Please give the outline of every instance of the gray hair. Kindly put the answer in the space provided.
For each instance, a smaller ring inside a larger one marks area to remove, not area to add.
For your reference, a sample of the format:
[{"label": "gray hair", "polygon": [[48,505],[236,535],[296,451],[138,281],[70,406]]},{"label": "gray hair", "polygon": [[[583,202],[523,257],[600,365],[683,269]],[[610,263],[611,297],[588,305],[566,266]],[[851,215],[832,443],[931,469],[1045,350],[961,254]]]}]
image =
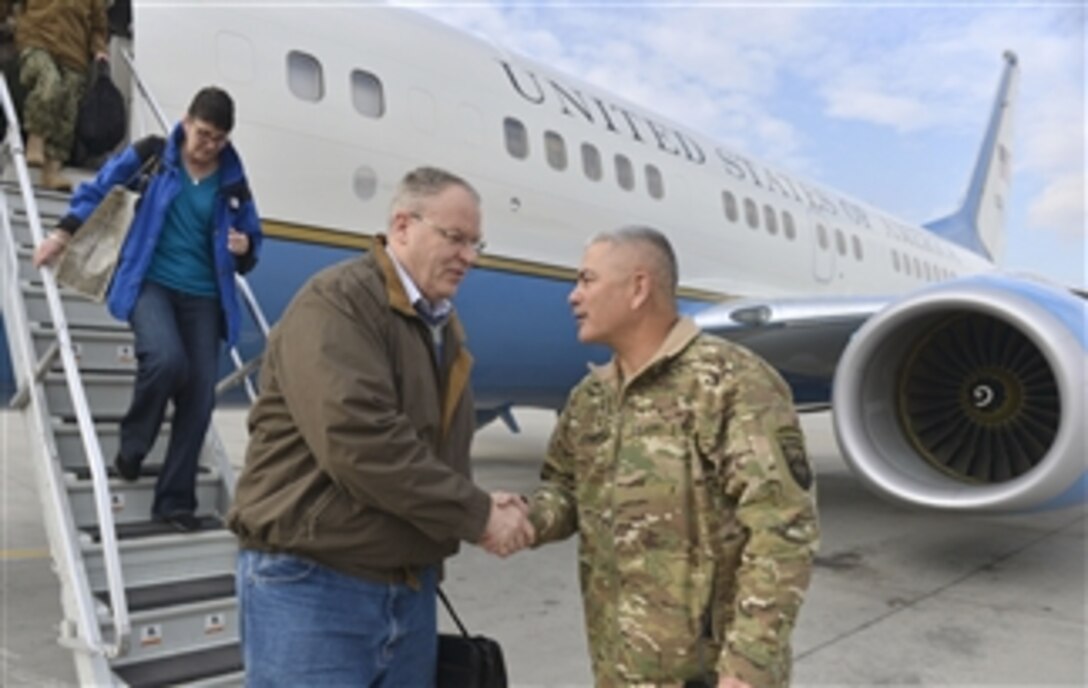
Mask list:
[{"label": "gray hair", "polygon": [[589,244],[604,242],[617,246],[631,246],[636,245],[648,248],[653,263],[650,267],[657,273],[662,289],[671,297],[675,297],[678,286],[678,263],[673,249],[667,237],[661,232],[648,226],[631,225],[622,227],[613,231],[601,232],[591,237]]},{"label": "gray hair", "polygon": [[463,178],[442,169],[424,166],[409,171],[399,183],[391,204],[391,216],[399,211],[419,212],[422,200],[438,195],[450,186],[460,186],[470,193],[476,203],[480,203],[479,193]]}]

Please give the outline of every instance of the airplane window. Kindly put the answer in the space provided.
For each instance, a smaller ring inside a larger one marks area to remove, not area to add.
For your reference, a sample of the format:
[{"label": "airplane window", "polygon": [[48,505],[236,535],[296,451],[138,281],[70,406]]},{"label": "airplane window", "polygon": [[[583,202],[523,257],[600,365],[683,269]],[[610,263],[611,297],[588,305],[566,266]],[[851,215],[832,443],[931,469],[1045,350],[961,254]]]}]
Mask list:
[{"label": "airplane window", "polygon": [[904,267],[904,271],[907,276],[911,275],[912,273],[910,257],[904,254],[903,259]]},{"label": "airplane window", "polygon": [[664,188],[662,175],[656,166],[647,163],[645,170],[647,186],[650,196],[656,199],[661,199],[664,195]]},{"label": "airplane window", "polygon": [[845,237],[841,229],[835,229],[835,235],[836,247],[839,254],[845,257],[846,253],[846,242]]},{"label": "airplane window", "polygon": [[927,262],[923,263],[924,268],[925,278],[927,281],[931,281],[932,279],[931,265]]},{"label": "airplane window", "polygon": [[358,113],[370,118],[380,118],[384,113],[384,95],[381,81],[373,73],[356,69],[351,72],[351,80],[352,102]]},{"label": "airplane window", "polygon": [[525,126],[518,120],[514,118],[508,117],[504,119],[504,128],[506,147],[509,154],[514,157],[520,159],[525,159],[529,153],[529,146],[528,135]]},{"label": "airplane window", "polygon": [[913,256],[913,261],[914,275],[918,277],[922,277],[922,273],[921,264],[918,258]]},{"label": "airplane window", "polygon": [[632,164],[628,158],[620,153],[615,156],[615,163],[618,182],[622,188],[629,191],[633,189],[635,184]]},{"label": "airplane window", "polygon": [[353,178],[353,189],[357,197],[363,200],[370,200],[375,195],[377,188],[377,176],[373,169],[364,165],[356,169]]},{"label": "airplane window", "polygon": [[893,267],[896,272],[900,272],[900,263],[899,256],[898,252],[894,249],[892,249],[891,254]]},{"label": "airplane window", "polygon": [[553,131],[547,131],[544,138],[545,144],[545,150],[547,161],[552,168],[558,170],[566,170],[568,161],[567,156],[567,152],[564,140],[559,134]]},{"label": "airplane window", "polygon": [[744,201],[745,215],[747,223],[752,229],[758,229],[759,223],[759,218],[758,209],[754,201],[749,198],[745,198]]},{"label": "airplane window", "polygon": [[854,257],[860,262],[863,258],[863,248],[860,240],[857,235],[852,235],[851,240]]},{"label": "airplane window", "polygon": [[735,196],[729,191],[723,191],[722,194],[723,207],[726,218],[732,222],[736,222],[738,218],[738,211]]},{"label": "airplane window", "polygon": [[305,101],[316,102],[322,100],[324,93],[323,72],[320,62],[312,55],[298,51],[290,51],[287,56],[287,78],[290,91],[297,97]]},{"label": "airplane window", "polygon": [[782,217],[782,222],[784,234],[787,239],[793,241],[796,236],[796,229],[792,216],[788,211],[784,211]]},{"label": "airplane window", "polygon": [[583,170],[587,178],[596,181],[600,180],[603,175],[602,164],[600,154],[596,147],[588,143],[583,143],[581,147]]},{"label": "airplane window", "polygon": [[829,239],[826,227],[822,224],[817,224],[817,230],[818,244],[821,249],[827,250],[829,246]]},{"label": "airplane window", "polygon": [[777,223],[777,217],[773,208],[769,205],[764,205],[764,220],[766,228],[769,234],[776,235],[778,230]]}]

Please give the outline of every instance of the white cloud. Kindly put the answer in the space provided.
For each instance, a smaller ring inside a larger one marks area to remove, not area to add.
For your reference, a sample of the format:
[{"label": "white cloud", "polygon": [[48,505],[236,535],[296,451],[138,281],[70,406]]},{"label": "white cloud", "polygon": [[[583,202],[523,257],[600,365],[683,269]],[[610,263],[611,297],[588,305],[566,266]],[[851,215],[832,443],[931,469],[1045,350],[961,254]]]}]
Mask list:
[{"label": "white cloud", "polygon": [[1085,178],[1082,171],[1081,175],[1071,174],[1062,176],[1044,188],[1032,201],[1029,207],[1028,220],[1033,230],[1051,230],[1085,237]]},{"label": "white cloud", "polygon": [[921,99],[887,93],[878,88],[854,84],[838,83],[828,89],[825,94],[829,102],[826,114],[833,117],[862,120],[881,125],[891,126],[902,132],[929,127],[933,122],[932,108],[927,106]]}]

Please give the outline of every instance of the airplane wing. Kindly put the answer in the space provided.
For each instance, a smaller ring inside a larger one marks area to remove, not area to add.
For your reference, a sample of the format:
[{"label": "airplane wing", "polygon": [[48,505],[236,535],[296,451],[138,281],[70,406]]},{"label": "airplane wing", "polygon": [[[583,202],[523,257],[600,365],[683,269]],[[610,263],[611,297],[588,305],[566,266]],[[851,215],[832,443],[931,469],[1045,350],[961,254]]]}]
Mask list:
[{"label": "airplane wing", "polygon": [[867,319],[894,301],[892,297],[842,297],[762,299],[744,299],[717,304],[693,314],[695,321],[703,330],[743,345],[761,356],[774,366],[793,388],[796,402],[804,410],[814,410],[826,407],[830,402],[831,383],[839,360],[852,335]]}]

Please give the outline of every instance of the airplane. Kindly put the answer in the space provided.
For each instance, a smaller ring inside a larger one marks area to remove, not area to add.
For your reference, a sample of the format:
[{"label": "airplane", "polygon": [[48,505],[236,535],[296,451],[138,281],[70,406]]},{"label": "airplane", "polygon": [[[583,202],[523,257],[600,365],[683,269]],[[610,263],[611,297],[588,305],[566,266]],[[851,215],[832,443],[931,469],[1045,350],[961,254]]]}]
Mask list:
[{"label": "airplane", "polygon": [[[135,60],[140,75],[163,110],[178,117],[197,88],[215,82],[230,91],[238,106],[234,139],[244,158],[267,235],[261,260],[249,281],[272,322],[310,274],[364,250],[384,226],[394,186],[407,170],[424,163],[445,167],[469,179],[481,193],[487,249],[455,298],[476,362],[473,377],[480,425],[498,419],[517,430],[512,408],[560,408],[589,361],[601,361],[608,352],[577,343],[567,300],[585,242],[594,232],[637,223],[658,227],[672,240],[681,268],[680,307],[704,329],[750,347],[773,364],[791,385],[800,408],[831,408],[841,452],[853,472],[876,493],[903,504],[960,512],[1033,510],[1081,503],[1088,494],[1085,464],[1086,295],[1041,279],[1000,272],[1019,60],[1007,51],[992,112],[961,208],[922,227],[715,141],[625,99],[409,10],[386,7],[255,7],[213,3],[178,11],[169,3],[135,3]],[[252,326],[242,334],[242,350],[259,353],[264,337]],[[133,134],[161,133],[145,108]]]}]

